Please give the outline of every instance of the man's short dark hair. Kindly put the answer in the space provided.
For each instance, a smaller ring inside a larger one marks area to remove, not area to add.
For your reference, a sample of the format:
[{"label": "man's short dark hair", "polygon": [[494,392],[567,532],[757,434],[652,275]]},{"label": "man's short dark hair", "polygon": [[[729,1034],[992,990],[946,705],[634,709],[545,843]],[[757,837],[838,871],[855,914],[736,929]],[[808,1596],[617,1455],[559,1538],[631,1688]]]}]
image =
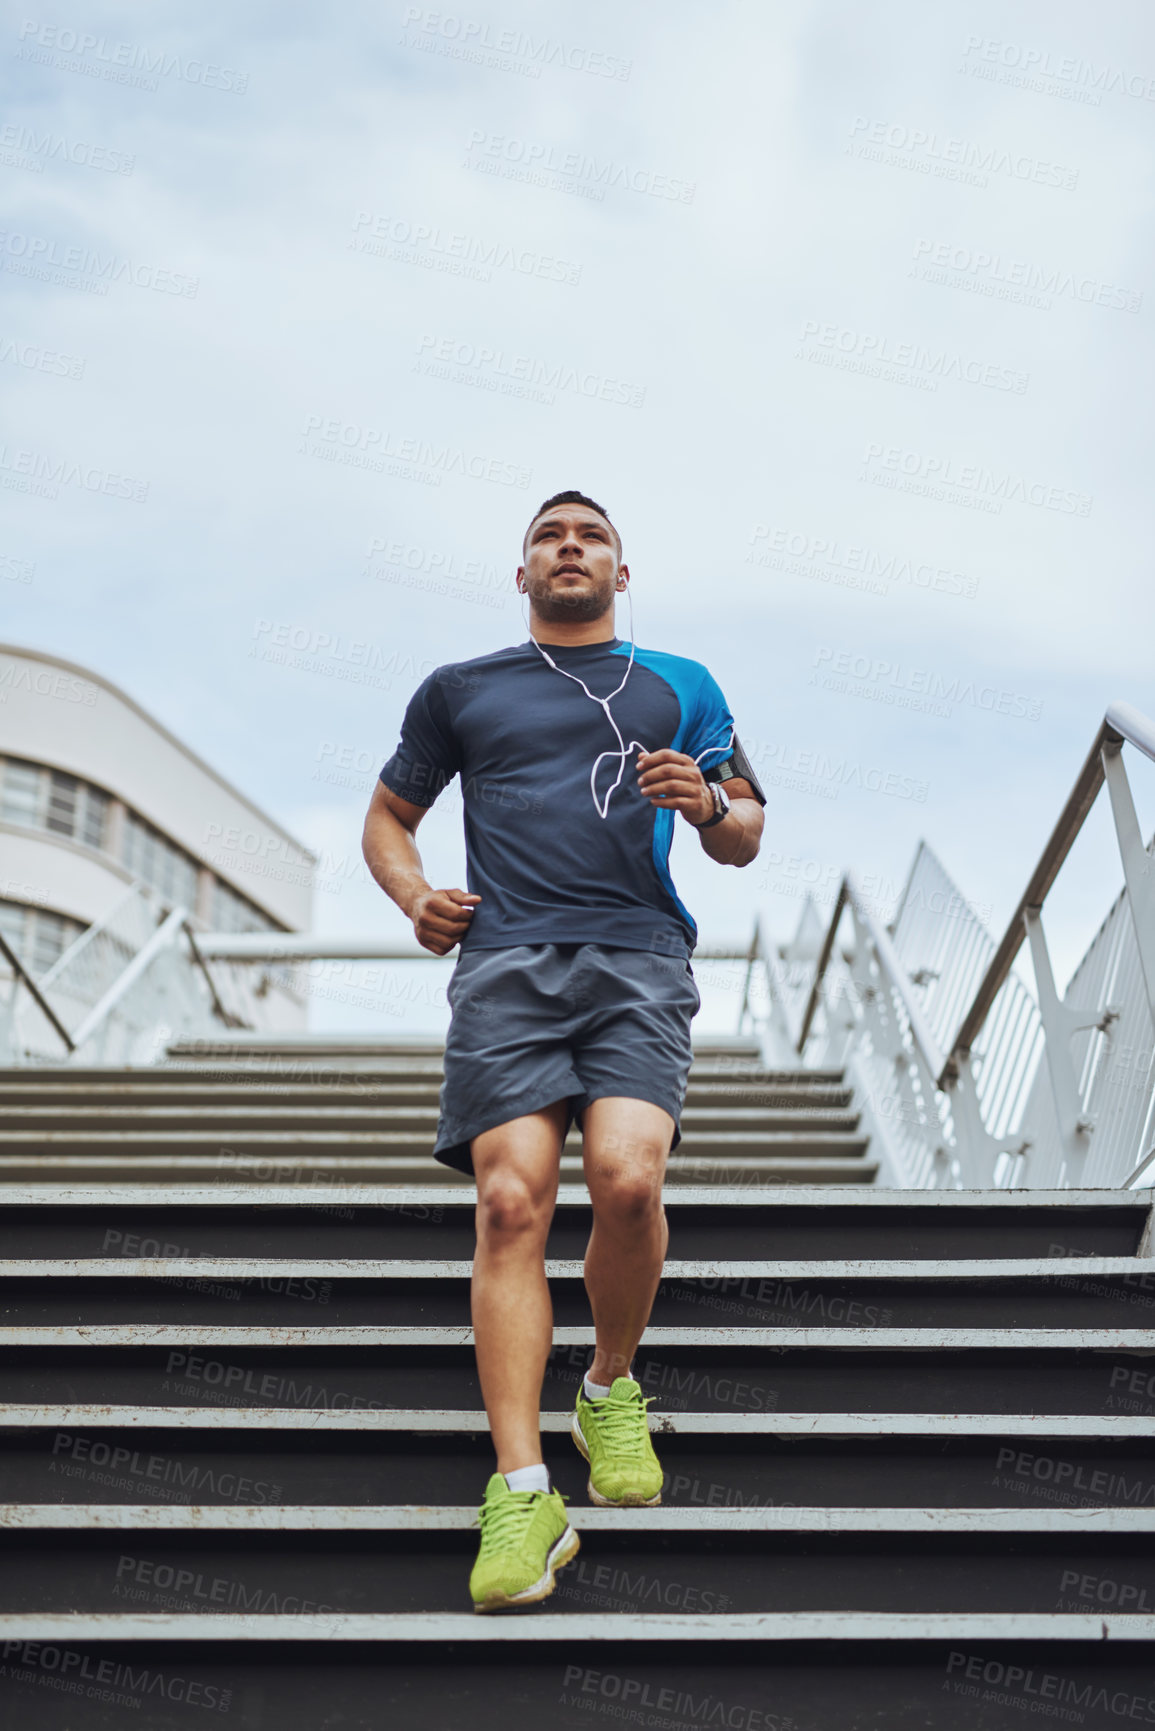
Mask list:
[{"label": "man's short dark hair", "polygon": [[558,493],[545,500],[531,519],[531,524],[548,512],[559,506],[570,504],[582,505],[602,516],[609,524],[617,540],[620,560],[621,552],[621,538],[606,509],[590,497],[575,489],[570,489]]}]

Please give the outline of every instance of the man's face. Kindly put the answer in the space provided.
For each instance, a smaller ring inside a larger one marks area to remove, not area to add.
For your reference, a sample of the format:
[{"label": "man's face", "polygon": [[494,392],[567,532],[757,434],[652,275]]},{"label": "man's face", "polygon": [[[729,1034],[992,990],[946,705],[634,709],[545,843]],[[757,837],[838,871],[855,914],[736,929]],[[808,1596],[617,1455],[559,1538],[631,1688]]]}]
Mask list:
[{"label": "man's face", "polygon": [[628,581],[628,572],[620,560],[620,550],[615,532],[604,517],[584,506],[568,505],[550,510],[532,522],[526,540],[524,563],[517,572],[519,587],[528,594],[536,617],[547,622],[581,622],[599,619],[612,608],[614,593]]}]

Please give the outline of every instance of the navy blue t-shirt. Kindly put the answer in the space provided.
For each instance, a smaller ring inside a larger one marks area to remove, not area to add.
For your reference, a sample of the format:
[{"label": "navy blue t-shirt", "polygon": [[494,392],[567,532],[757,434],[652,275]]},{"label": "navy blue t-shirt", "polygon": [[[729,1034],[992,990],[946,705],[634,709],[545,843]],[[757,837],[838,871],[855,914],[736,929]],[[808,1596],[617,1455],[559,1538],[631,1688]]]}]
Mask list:
[{"label": "navy blue t-shirt", "polygon": [[[628,750],[620,783],[605,801],[621,766],[617,739],[602,707],[547,662],[532,641],[439,668],[420,685],[408,705],[397,749],[379,774],[384,786],[411,803],[428,807],[455,776],[461,775],[464,804],[468,890],[481,896],[460,949],[505,948],[521,944],[590,942],[689,957],[697,938],[696,924],[678,897],[667,866],[676,812],[651,806],[637,785],[637,741],[648,751],[671,748],[697,758],[704,773],[732,756],[733,724],[724,696],[707,669],[693,660],[637,647],[628,680],[609,707]],[[544,645],[559,668],[579,676],[596,698],[607,698],[620,685],[628,663],[629,643],[616,638],[579,646]],[[601,754],[595,781],[599,817],[590,775]]]}]

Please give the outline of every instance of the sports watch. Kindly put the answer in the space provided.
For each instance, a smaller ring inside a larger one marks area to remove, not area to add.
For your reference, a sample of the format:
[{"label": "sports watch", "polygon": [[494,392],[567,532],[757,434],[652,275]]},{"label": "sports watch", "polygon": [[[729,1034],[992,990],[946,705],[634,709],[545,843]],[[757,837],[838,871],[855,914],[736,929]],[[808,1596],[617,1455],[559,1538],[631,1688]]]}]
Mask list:
[{"label": "sports watch", "polygon": [[700,830],[705,830],[723,821],[731,809],[729,796],[721,786],[716,783],[708,783],[714,806],[714,813],[704,823],[691,825]]}]

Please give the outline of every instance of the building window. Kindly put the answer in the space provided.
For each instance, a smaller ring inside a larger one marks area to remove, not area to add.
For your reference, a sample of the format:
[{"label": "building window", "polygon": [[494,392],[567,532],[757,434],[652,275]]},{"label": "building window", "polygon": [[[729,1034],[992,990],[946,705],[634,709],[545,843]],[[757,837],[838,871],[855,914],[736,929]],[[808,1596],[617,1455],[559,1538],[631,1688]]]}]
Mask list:
[{"label": "building window", "polygon": [[[0,821],[45,831],[106,853],[109,848],[111,795],[73,774],[26,760],[0,757]],[[198,861],[130,808],[125,808],[120,861],[133,875],[158,892],[168,907],[183,906],[192,913],[197,906]],[[282,930],[279,923],[214,875],[211,916],[215,929],[233,932]],[[36,944],[51,944],[49,937],[33,937]]]},{"label": "building window", "polygon": [[222,932],[242,932],[276,930],[280,929],[253,904],[218,878],[213,879],[211,923],[214,930]]},{"label": "building window", "polygon": [[38,980],[44,976],[64,951],[85,929],[82,923],[41,907],[0,899],[0,931],[31,975]]},{"label": "building window", "polygon": [[180,905],[192,912],[196,907],[197,864],[192,858],[132,811],[127,811],[123,834],[122,861],[129,870],[159,892],[170,907]]},{"label": "building window", "polygon": [[50,831],[96,849],[105,848],[110,796],[101,789],[68,773],[18,759],[7,759],[2,762],[3,777],[0,786],[0,820]]},{"label": "building window", "polygon": [[40,827],[40,791],[42,772],[38,766],[9,758],[3,765],[4,773],[0,793],[0,819],[17,824]]}]

